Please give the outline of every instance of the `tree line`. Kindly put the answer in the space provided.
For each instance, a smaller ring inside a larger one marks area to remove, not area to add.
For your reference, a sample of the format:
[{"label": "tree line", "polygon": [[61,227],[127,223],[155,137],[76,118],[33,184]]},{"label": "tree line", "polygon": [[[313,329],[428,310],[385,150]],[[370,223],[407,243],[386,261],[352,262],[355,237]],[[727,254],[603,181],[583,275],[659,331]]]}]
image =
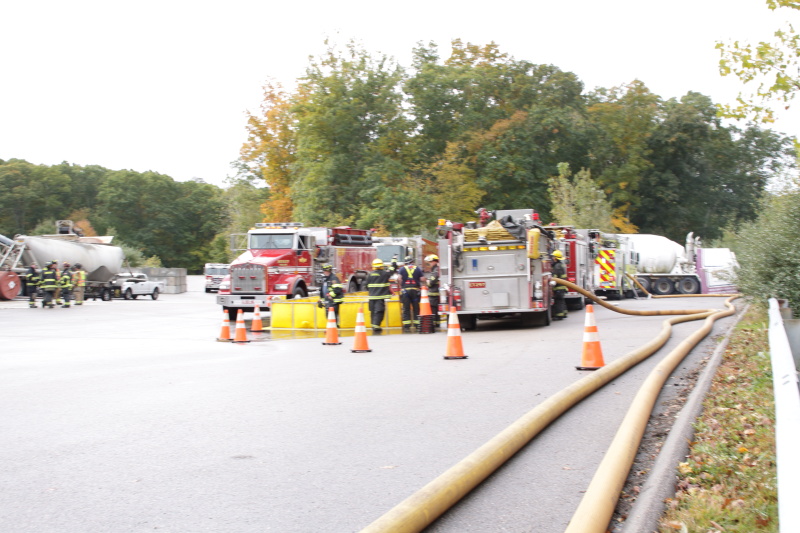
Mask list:
[{"label": "tree line", "polygon": [[[227,240],[220,235],[245,229],[259,217],[258,210],[266,195],[255,186],[241,180],[232,182],[226,190],[201,181],[177,182],[168,176],[151,171],[111,170],[98,166],[80,166],[66,163],[50,166],[32,164],[22,160],[0,160],[0,233],[10,238],[17,234],[39,235],[55,233],[55,220],[71,218],[86,235],[115,235],[114,244],[122,245],[132,266],[147,263],[153,266],[184,267],[193,272],[200,272],[205,261],[228,261]],[[242,207],[248,207],[249,213],[241,213]]]},{"label": "tree line", "polygon": [[236,176],[222,188],[199,181],[179,182],[159,173],[62,164],[47,167],[13,159],[0,162],[0,234],[49,233],[56,219],[72,218],[99,234],[114,234],[133,257],[197,272],[205,261],[229,261],[228,234],[246,230],[256,220],[294,221],[312,225],[353,225],[397,235],[432,234],[436,219],[471,220],[477,207],[492,209],[535,208],[546,222],[598,227],[607,231],[656,233],[681,243],[690,230],[708,242],[756,218],[769,180],[795,168],[794,148],[789,137],[751,123],[741,127],[723,123],[711,98],[692,91],[678,99],[662,99],[637,80],[621,87],[586,90],[576,74],[510,57],[493,44],[479,46],[454,40],[450,56],[443,60],[434,42],[416,46],[409,69],[382,55],[371,55],[351,42],[341,49],[329,44],[323,56],[311,59],[304,75],[291,91],[268,82],[260,110],[249,115]]},{"label": "tree line", "polygon": [[351,42],[342,48],[329,44],[325,54],[312,60],[292,91],[268,82],[260,111],[250,114],[242,161],[251,174],[270,186],[270,195],[263,207],[267,219],[301,221],[314,225],[348,225],[385,228],[392,235],[430,232],[436,219],[473,220],[475,209],[535,208],[547,220],[569,225],[558,203],[565,187],[576,186],[576,178],[588,179],[609,209],[609,229],[661,234],[681,243],[690,230],[710,241],[729,229],[754,218],[769,178],[795,166],[792,139],[754,124],[739,127],[723,123],[711,98],[695,92],[666,100],[651,92],[640,80],[616,88],[600,88],[587,92],[577,74],[511,57],[493,43],[481,47],[455,39],[450,56],[443,59],[434,43],[420,44],[413,51],[413,63],[408,70],[386,56],[370,54]]}]

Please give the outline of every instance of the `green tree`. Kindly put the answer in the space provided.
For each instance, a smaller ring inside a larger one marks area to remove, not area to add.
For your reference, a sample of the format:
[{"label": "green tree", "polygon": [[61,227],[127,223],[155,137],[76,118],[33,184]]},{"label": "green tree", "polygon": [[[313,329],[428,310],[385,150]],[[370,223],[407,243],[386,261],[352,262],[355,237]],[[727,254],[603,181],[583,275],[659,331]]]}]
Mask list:
[{"label": "green tree", "polygon": [[[774,107],[777,103],[788,110],[800,87],[800,38],[791,25],[786,28],[775,31],[773,41],[760,41],[757,45],[737,40],[727,44],[718,41],[716,48],[720,50],[721,58],[719,64],[719,69],[722,76],[734,75],[746,84],[757,84],[756,89],[749,93],[740,93],[735,105],[724,105],[719,108],[725,116],[741,119],[751,117],[764,122],[774,122]],[[782,7],[800,11],[800,0],[766,0],[767,6],[771,11]]]},{"label": "green tree", "polygon": [[678,101],[672,98],[665,106],[664,118],[648,140],[653,168],[644,175],[640,185],[642,196],[640,207],[631,219],[643,232],[663,235],[680,242],[691,231],[707,240],[718,238],[726,226],[738,224],[752,217],[772,171],[788,163],[785,159],[786,151],[790,149],[790,142],[787,138],[752,127],[743,133],[736,129],[724,127],[716,114],[716,108],[708,97],[695,93],[689,93]]},{"label": "green tree", "polygon": [[789,300],[789,306],[796,310],[800,308],[800,277],[797,273],[800,262],[800,242],[797,238],[800,228],[800,191],[795,190],[766,197],[759,211],[759,216],[756,220],[741,227],[734,247],[740,266],[737,275],[737,285],[743,293],[761,305],[766,305],[767,298],[783,298]]},{"label": "green tree", "polygon": [[592,178],[590,170],[582,169],[573,178],[568,163],[560,163],[558,167],[559,175],[551,178],[549,182],[549,193],[553,206],[551,211],[552,221],[560,225],[572,225],[578,228],[594,228],[607,232],[616,232],[612,222],[613,209],[604,192],[600,189]]},{"label": "green tree", "polygon": [[170,177],[152,172],[141,173],[125,170],[110,173],[99,189],[95,227],[115,227],[119,238],[128,245],[141,250],[145,256],[158,256],[165,265],[172,267],[184,267],[194,271],[199,270],[205,261],[208,246],[225,223],[223,205],[218,187],[196,181],[176,182]]},{"label": "green tree", "polygon": [[24,234],[46,219],[54,220],[64,218],[70,211],[70,178],[56,169],[42,165],[33,165],[23,160],[11,159],[0,164],[0,233],[11,237],[16,234]]},{"label": "green tree", "polygon": [[626,86],[609,89],[598,89],[589,96],[588,117],[592,134],[590,147],[591,167],[595,170],[596,180],[610,198],[613,206],[636,210],[641,198],[640,183],[643,176],[652,166],[651,160],[652,150],[647,142],[661,119],[661,99],[650,91],[641,81],[637,80]]},{"label": "green tree", "polygon": [[296,160],[296,120],[291,111],[292,103],[290,97],[279,84],[269,83],[264,88],[264,100],[261,105],[261,115],[249,114],[247,129],[249,138],[241,150],[241,159],[248,170],[247,174],[263,179],[269,187],[269,197],[264,199],[263,212],[267,219],[277,221],[292,221],[294,207],[291,190],[293,182],[292,168]]},{"label": "green tree", "polygon": [[294,175],[291,192],[296,219],[314,225],[355,224],[362,215],[363,197],[360,193],[365,187],[374,186],[376,178],[387,195],[401,182],[405,175],[397,172],[397,161],[402,160],[407,122],[402,110],[399,87],[404,71],[386,56],[374,58],[351,42],[341,54],[331,47],[323,57],[313,62],[300,82],[298,99],[292,111],[297,118],[297,154],[292,170]]}]

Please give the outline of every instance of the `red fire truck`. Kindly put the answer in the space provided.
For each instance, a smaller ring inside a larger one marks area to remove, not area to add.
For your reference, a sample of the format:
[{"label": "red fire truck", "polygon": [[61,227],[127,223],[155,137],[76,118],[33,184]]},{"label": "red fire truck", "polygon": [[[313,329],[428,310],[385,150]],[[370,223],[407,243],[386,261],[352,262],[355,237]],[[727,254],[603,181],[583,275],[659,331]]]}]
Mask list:
[{"label": "red fire truck", "polygon": [[[246,250],[229,265],[229,283],[222,282],[216,301],[235,319],[239,309],[251,313],[256,305],[267,309],[274,300],[305,297],[319,289],[323,275],[321,267],[325,264],[332,264],[347,293],[365,289],[361,284],[372,268],[371,261],[377,257],[370,230],[361,230],[348,227],[303,227],[303,223],[259,223],[246,234]],[[244,249],[236,246],[236,240],[244,235],[232,235],[232,249]]]},{"label": "red fire truck", "polygon": [[[592,276],[593,272],[593,261],[590,251],[589,238],[586,230],[577,230],[572,226],[550,224],[546,228],[554,233],[555,247],[563,252],[567,271],[567,280],[583,289],[592,292],[593,288]],[[567,293],[565,300],[569,310],[581,310],[584,306],[584,296],[578,292],[570,289]]]}]

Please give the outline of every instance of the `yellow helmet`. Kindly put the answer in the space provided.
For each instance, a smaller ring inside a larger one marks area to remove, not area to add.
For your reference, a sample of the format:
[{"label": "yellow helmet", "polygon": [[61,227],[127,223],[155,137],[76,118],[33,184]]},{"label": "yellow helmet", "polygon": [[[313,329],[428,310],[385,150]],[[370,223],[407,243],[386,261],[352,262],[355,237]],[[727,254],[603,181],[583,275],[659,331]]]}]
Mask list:
[{"label": "yellow helmet", "polygon": [[425,260],[429,262],[432,261],[437,261],[439,260],[438,256],[434,254],[431,254],[425,257]]},{"label": "yellow helmet", "polygon": [[384,268],[384,264],[382,260],[378,258],[372,261],[372,264],[373,268],[378,269],[382,269]]},{"label": "yellow helmet", "polygon": [[563,254],[560,250],[556,250],[550,255],[556,259],[561,260],[564,258]]}]

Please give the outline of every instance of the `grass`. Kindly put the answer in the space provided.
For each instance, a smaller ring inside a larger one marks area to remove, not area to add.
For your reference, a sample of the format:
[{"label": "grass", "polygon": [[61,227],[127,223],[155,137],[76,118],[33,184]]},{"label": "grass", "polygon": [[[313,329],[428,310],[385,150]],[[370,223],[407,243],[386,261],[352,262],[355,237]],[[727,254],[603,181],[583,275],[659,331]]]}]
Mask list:
[{"label": "grass", "polygon": [[775,422],[772,377],[768,348],[766,311],[752,307],[736,327],[705,401],[703,412],[695,423],[695,441],[691,444],[688,459],[678,466],[679,481],[675,497],[667,500],[667,509],[660,523],[660,533],[778,532],[777,488],[774,431]]}]

